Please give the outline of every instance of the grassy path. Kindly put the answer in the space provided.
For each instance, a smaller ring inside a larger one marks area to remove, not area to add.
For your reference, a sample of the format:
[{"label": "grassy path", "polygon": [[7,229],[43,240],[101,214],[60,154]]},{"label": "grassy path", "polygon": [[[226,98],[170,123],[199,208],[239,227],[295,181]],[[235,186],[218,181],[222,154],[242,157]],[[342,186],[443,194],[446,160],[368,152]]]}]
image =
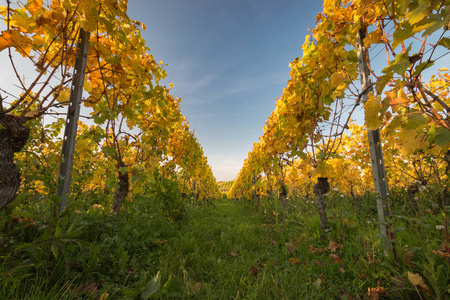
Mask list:
[{"label": "grassy path", "polygon": [[[173,287],[185,286],[177,292],[183,295],[200,299],[281,299],[315,298],[304,288],[300,289],[298,268],[289,261],[292,252],[288,251],[290,245],[277,226],[264,223],[260,214],[253,213],[250,209],[226,200],[216,202],[213,206],[206,207],[191,211],[188,219],[180,230],[179,235],[166,244],[167,256],[162,262],[162,274],[166,279],[172,275],[174,283],[169,282]],[[311,286],[308,279],[306,284]]]}]

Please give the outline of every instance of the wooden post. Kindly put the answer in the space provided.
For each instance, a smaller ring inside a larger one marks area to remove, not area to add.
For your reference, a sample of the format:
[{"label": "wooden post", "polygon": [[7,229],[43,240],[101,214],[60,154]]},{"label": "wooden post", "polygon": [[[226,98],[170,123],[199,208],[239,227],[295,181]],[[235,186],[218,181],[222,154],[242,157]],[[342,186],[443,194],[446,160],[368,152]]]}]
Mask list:
[{"label": "wooden post", "polygon": [[[377,200],[377,204],[378,216],[380,224],[381,236],[386,237],[387,236],[386,217],[386,210],[385,203],[387,204],[388,187],[382,151],[382,148],[379,129],[375,130],[368,130],[369,147],[371,159],[373,177]],[[370,63],[368,49],[363,45],[363,41],[367,33],[367,27],[359,29],[357,41],[357,49],[359,68],[361,76],[361,82],[362,90],[366,92],[362,96],[363,103],[367,101],[369,93],[373,91],[369,67]]]},{"label": "wooden post", "polygon": [[87,56],[89,44],[90,33],[80,29],[77,51],[77,55],[75,63],[74,76],[72,83],[65,129],[64,133],[59,174],[59,179],[58,196],[61,197],[60,212],[64,209],[67,203],[66,195],[69,191],[73,164],[73,158],[78,125],[78,121],[80,112],[80,104],[83,91],[84,77],[84,72],[87,62]]}]

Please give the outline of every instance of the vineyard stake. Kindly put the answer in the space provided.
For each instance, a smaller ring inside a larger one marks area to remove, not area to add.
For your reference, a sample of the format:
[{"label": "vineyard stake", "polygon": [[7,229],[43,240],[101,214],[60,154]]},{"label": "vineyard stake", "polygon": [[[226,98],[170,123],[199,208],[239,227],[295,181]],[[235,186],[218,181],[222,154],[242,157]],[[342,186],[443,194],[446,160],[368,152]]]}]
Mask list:
[{"label": "vineyard stake", "polygon": [[[388,186],[385,169],[382,151],[382,147],[379,129],[374,130],[367,130],[373,177],[377,202],[378,217],[379,219],[382,239],[387,237],[386,215],[386,209],[384,203],[385,199],[387,202],[388,190]],[[357,52],[362,90],[365,91],[362,97],[363,104],[367,101],[369,93],[373,91],[371,80],[369,67],[370,63],[368,49],[363,45],[363,41],[366,36],[367,31],[367,27],[363,27],[358,31],[357,42]]]},{"label": "vineyard stake", "polygon": [[70,95],[66,122],[63,141],[59,174],[58,196],[62,198],[59,209],[60,213],[65,207],[67,202],[66,195],[69,192],[73,162],[74,151],[78,125],[78,121],[80,112],[80,106],[83,89],[84,79],[85,75],[84,71],[87,63],[87,56],[89,44],[90,33],[80,28],[79,38],[77,48],[77,54],[74,71],[75,74],[72,83]]}]

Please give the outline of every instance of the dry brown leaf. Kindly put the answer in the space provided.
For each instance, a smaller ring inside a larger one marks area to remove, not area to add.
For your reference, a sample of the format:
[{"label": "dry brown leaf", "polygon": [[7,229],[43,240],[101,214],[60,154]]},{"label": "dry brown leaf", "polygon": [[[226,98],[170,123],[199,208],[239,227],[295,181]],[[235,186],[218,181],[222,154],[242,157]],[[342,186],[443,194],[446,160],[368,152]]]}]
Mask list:
[{"label": "dry brown leaf", "polygon": [[373,300],[377,300],[379,295],[382,296],[386,295],[386,291],[384,287],[381,287],[379,286],[375,288],[368,288],[368,292],[367,294],[369,298],[369,299]]},{"label": "dry brown leaf", "polygon": [[329,245],[328,249],[333,252],[337,252],[335,251],[340,250],[343,248],[343,244],[336,243],[332,241],[329,241]]},{"label": "dry brown leaf", "polygon": [[447,242],[446,241],[444,242],[440,245],[439,250],[443,251],[447,251],[449,248],[449,246]]},{"label": "dry brown leaf", "polygon": [[257,267],[251,266],[251,271],[250,269],[251,274],[257,275],[262,269],[262,267]]},{"label": "dry brown leaf", "polygon": [[408,266],[411,266],[411,261],[413,258],[414,257],[414,253],[410,251],[410,252],[405,253],[405,261]]},{"label": "dry brown leaf", "polygon": [[450,258],[450,253],[445,252],[438,250],[436,251],[434,250],[431,252],[443,258]]},{"label": "dry brown leaf", "polygon": [[320,253],[324,250],[320,248],[316,248],[310,245],[309,247],[310,251],[314,254],[316,253]]},{"label": "dry brown leaf", "polygon": [[338,256],[334,254],[330,254],[329,256],[334,260],[334,262],[340,265],[343,265],[344,264],[341,258]]},{"label": "dry brown leaf", "polygon": [[199,293],[200,293],[202,284],[201,282],[198,282],[194,284],[190,283],[192,282],[187,282],[188,294],[191,296],[195,295]]},{"label": "dry brown leaf", "polygon": [[293,258],[289,258],[289,263],[291,263],[293,265],[300,264],[300,260],[298,258],[292,257]]},{"label": "dry brown leaf", "polygon": [[315,264],[321,267],[323,266],[323,263],[319,261],[315,261]]}]

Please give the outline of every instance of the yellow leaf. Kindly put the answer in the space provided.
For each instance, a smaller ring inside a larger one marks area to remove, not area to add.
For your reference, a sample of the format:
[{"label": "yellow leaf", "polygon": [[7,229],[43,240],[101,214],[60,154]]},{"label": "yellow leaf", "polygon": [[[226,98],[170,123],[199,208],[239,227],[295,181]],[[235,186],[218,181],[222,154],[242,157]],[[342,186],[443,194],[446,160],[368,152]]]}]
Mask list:
[{"label": "yellow leaf", "polygon": [[318,161],[317,166],[317,170],[321,177],[329,178],[333,178],[334,174],[334,170],[332,166],[328,162],[324,161]]},{"label": "yellow leaf", "polygon": [[0,41],[0,51],[10,47],[14,47],[19,53],[25,57],[26,57],[30,54],[31,48],[31,43],[32,43],[30,38],[21,34],[18,30],[7,30],[1,32]]},{"label": "yellow leaf", "polygon": [[399,141],[400,151],[403,155],[408,155],[414,152],[415,150],[420,149],[425,149],[427,143],[424,139],[424,134],[422,133],[421,132],[418,136],[415,129],[413,129],[408,131],[404,130],[403,129],[402,135]]},{"label": "yellow leaf", "polygon": [[378,129],[381,125],[382,123],[379,117],[380,107],[381,98],[379,96],[375,96],[372,92],[364,105],[365,111],[365,123],[368,129],[370,130],[374,130]]},{"label": "yellow leaf", "polygon": [[1,16],[6,17],[7,9],[7,7],[5,6],[0,6],[0,15],[3,15]]},{"label": "yellow leaf", "polygon": [[11,25],[18,28],[22,28],[24,31],[28,32],[29,26],[30,28],[31,23],[28,18],[25,17],[19,14],[15,14],[11,16]]},{"label": "yellow leaf", "polygon": [[408,279],[413,285],[421,289],[422,290],[429,296],[431,295],[431,292],[429,288],[425,283],[422,278],[419,274],[414,274],[408,271],[407,273]]},{"label": "yellow leaf", "polygon": [[336,72],[331,76],[331,85],[332,87],[336,87],[342,82],[341,78],[340,73]]},{"label": "yellow leaf", "polygon": [[376,44],[384,42],[383,41],[383,36],[381,31],[380,28],[377,28],[377,30],[370,32],[364,40],[363,42],[366,47],[368,47],[372,44]]},{"label": "yellow leaf", "polygon": [[61,103],[65,105],[68,105],[70,97],[70,92],[71,92],[70,88],[68,88],[66,87],[61,90],[57,98],[57,100],[60,104]]},{"label": "yellow leaf", "polygon": [[36,35],[34,36],[33,37],[33,45],[37,47],[38,47],[42,46],[45,42],[45,39],[40,35]]},{"label": "yellow leaf", "polygon": [[409,100],[406,95],[403,89],[399,89],[397,92],[397,97],[393,98],[390,99],[390,104],[394,113],[396,113],[398,109],[401,105],[405,105]]}]

